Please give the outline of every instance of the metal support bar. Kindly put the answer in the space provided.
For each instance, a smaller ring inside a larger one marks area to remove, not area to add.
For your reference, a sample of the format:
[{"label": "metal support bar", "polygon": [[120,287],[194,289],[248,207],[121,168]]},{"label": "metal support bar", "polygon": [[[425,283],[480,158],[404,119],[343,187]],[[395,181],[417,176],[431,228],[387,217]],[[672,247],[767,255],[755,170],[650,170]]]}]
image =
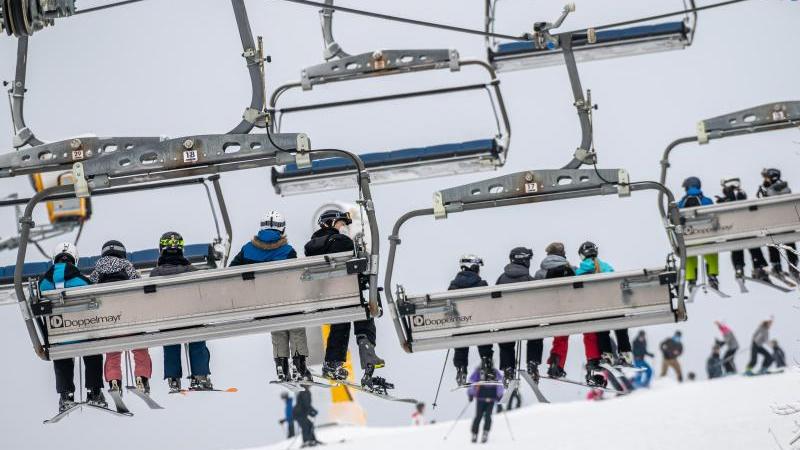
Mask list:
[{"label": "metal support bar", "polygon": [[[263,60],[259,61],[259,58],[252,32],[244,0],[231,0],[232,5],[243,50],[243,55],[247,62],[247,67],[251,82],[251,99],[248,111],[264,112],[264,98],[265,86],[261,70],[262,70]],[[228,132],[228,134],[245,134],[251,131],[257,120],[249,120],[244,116],[242,120],[238,125]]]},{"label": "metal support bar", "polygon": [[14,136],[12,144],[16,149],[27,145],[37,146],[43,144],[26,125],[24,117],[24,101],[26,90],[26,81],[28,50],[28,36],[23,36],[18,39],[15,78],[9,91],[9,96],[11,111],[12,122],[14,129]]},{"label": "metal support bar", "polygon": [[[323,52],[323,58],[327,61],[336,57],[341,58],[351,56],[341,48],[333,36],[333,13],[336,11],[332,8],[323,8],[320,12],[320,19],[324,44],[325,48]],[[333,5],[333,0],[325,0],[325,5]]]},{"label": "metal support bar", "polygon": [[585,98],[572,46],[572,33],[564,33],[557,36],[561,45],[574,99],[574,105],[576,108],[579,119],[581,130],[581,141],[571,161],[562,168],[567,169],[578,169],[584,164],[596,164],[596,156],[593,151],[592,145],[593,139],[592,134],[591,113],[593,106],[590,101]]},{"label": "metal support bar", "polygon": [[227,237],[227,242],[224,243],[226,249],[223,260],[223,267],[227,266],[233,236],[232,225],[220,183],[220,175],[214,175],[208,178],[212,181],[217,201],[223,221]]}]

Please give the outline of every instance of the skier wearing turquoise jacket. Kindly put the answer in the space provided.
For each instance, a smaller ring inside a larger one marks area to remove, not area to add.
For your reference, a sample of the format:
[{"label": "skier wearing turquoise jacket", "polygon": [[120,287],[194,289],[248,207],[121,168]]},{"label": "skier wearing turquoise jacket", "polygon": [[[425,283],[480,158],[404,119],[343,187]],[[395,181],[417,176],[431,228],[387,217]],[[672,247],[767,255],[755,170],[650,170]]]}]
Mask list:
[{"label": "skier wearing turquoise jacket", "polygon": [[[714,204],[713,200],[705,196],[701,190],[702,184],[699,178],[693,176],[685,179],[682,185],[686,192],[677,204],[678,208],[686,208],[710,205]],[[719,259],[717,253],[703,255],[706,266],[709,286],[715,290],[719,290],[719,283],[718,279],[719,271]],[[693,290],[696,285],[698,264],[698,260],[697,256],[686,257],[686,279],[689,284],[690,290]],[[692,233],[691,227],[687,227],[684,231],[688,235]]]},{"label": "skier wearing turquoise jacket", "polygon": [[[628,333],[628,329],[619,329],[615,331],[617,343],[617,347],[619,354],[617,359],[614,354],[609,331],[603,331],[597,332],[597,340],[602,359],[610,364],[630,366],[633,364],[633,358],[631,345]],[[576,272],[576,276],[597,273],[615,272],[612,266],[598,257],[599,253],[599,248],[595,243],[588,241],[580,245],[578,253],[583,258]]]}]

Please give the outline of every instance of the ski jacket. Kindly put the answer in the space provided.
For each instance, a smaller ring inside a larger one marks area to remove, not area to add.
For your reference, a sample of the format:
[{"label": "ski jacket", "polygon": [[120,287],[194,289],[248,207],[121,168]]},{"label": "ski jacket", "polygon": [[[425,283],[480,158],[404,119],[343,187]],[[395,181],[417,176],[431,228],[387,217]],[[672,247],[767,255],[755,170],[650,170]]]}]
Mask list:
[{"label": "ski jacket", "polygon": [[647,350],[647,340],[643,339],[635,338],[632,344],[632,351],[634,360],[643,361],[646,356],[654,357],[654,355]]},{"label": "ski jacket", "polygon": [[414,426],[421,426],[426,424],[423,414],[417,411],[415,411],[412,415],[411,425]]},{"label": "ski jacket", "polygon": [[244,265],[297,258],[297,254],[293,247],[288,244],[286,236],[275,230],[261,230],[252,240],[243,246],[239,252],[233,259],[229,266]]},{"label": "ski jacket", "polygon": [[763,346],[769,339],[769,329],[765,324],[761,324],[757,329],[754,334],[752,340],[754,345]]},{"label": "ski jacket", "polygon": [[719,378],[723,376],[723,365],[719,354],[712,354],[708,359],[706,363],[706,368],[707,374],[709,379]]},{"label": "ski jacket", "polygon": [[529,274],[529,268],[521,264],[509,263],[504,267],[504,271],[497,280],[496,284],[506,284],[530,281],[535,279]]},{"label": "ski jacket", "polygon": [[151,277],[166,276],[199,270],[196,267],[192,266],[190,262],[180,254],[165,253],[159,257],[156,268],[152,269],[149,275]]},{"label": "ski jacket", "polygon": [[714,203],[710,198],[706,197],[700,189],[694,187],[690,187],[685,194],[677,204],[679,208],[693,207],[697,206],[710,205]]},{"label": "ski jacket", "polygon": [[540,268],[535,274],[533,278],[537,280],[563,277],[575,275],[575,271],[566,258],[559,255],[548,255],[540,262]]},{"label": "ski jacket", "polygon": [[578,268],[575,271],[575,275],[580,275],[597,273],[614,272],[614,270],[612,266],[606,262],[597,258],[585,258],[580,264]]},{"label": "ski jacket", "polygon": [[[474,385],[468,388],[468,396],[471,398],[476,398],[480,401],[498,401],[503,398],[504,388],[502,385],[490,385],[476,386]],[[480,368],[476,368],[472,373],[469,379],[469,383],[475,383],[481,380]],[[503,379],[502,373],[498,370],[494,368],[495,376],[495,380],[502,383]]]},{"label": "ski jacket", "polygon": [[724,188],[722,192],[722,196],[716,196],[717,203],[722,203],[735,201],[746,200],[747,196],[746,192],[740,189],[732,188]]},{"label": "ski jacket", "polygon": [[777,367],[782,368],[786,367],[786,359],[785,354],[782,348],[776,345],[773,349],[773,358]]},{"label": "ski jacket", "polygon": [[332,228],[321,228],[314,232],[310,240],[304,245],[305,256],[313,256],[350,251],[354,251],[355,247],[353,240],[349,236],[342,234],[337,230]]},{"label": "ski jacket", "polygon": [[724,345],[728,346],[728,350],[734,350],[739,348],[738,342],[735,336],[732,331],[727,325],[720,323],[718,327],[723,336]]},{"label": "ski jacket", "polygon": [[94,269],[88,277],[93,284],[139,279],[140,275],[131,262],[126,259],[114,256],[103,256],[97,260],[96,264]]},{"label": "ski jacket", "polygon": [[67,263],[56,263],[50,267],[40,279],[38,284],[41,291],[46,291],[56,289],[84,286],[92,284],[88,278],[81,274],[79,270],[75,265]]},{"label": "ski jacket", "polygon": [[788,182],[781,180],[767,187],[761,185],[757,193],[757,197],[767,197],[779,195],[791,194],[791,190],[788,186]]},{"label": "ski jacket", "polygon": [[675,340],[675,339],[671,337],[664,340],[660,345],[660,349],[665,359],[675,359],[681,355],[683,350],[683,347],[681,342]]},{"label": "ski jacket", "polygon": [[470,270],[465,270],[460,271],[453,280],[449,284],[448,290],[453,290],[484,286],[488,286],[487,282],[481,278],[479,274]]},{"label": "ski jacket", "polygon": [[303,390],[296,394],[296,402],[294,406],[293,413],[294,418],[311,416],[312,417],[317,416],[317,410],[312,406],[311,399],[311,393],[307,390]]}]

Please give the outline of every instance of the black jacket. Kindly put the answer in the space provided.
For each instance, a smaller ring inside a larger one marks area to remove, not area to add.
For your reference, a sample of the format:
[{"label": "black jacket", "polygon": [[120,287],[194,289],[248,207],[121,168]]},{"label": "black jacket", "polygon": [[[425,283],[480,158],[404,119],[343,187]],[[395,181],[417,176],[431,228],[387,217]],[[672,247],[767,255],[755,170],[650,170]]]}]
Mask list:
[{"label": "black jacket", "polygon": [[786,358],[783,349],[776,345],[773,350],[773,357],[777,368],[782,368],[786,367]]},{"label": "black jacket", "polygon": [[497,280],[496,285],[531,281],[535,279],[530,275],[529,268],[521,264],[510,263],[505,266],[504,271]]},{"label": "black jacket", "polygon": [[647,339],[637,339],[639,338],[633,340],[632,350],[633,356],[635,360],[644,360],[646,356],[654,357],[654,355],[647,351]]},{"label": "black jacket", "polygon": [[296,396],[296,401],[293,410],[293,416],[296,418],[300,417],[309,416],[313,417],[317,415],[317,410],[312,406],[311,399],[311,393],[307,390],[301,390]]},{"label": "black jacket", "polygon": [[660,349],[665,359],[674,359],[678,357],[682,354],[683,348],[682,343],[676,341],[672,338],[666,338],[660,345]]},{"label": "black jacket", "polygon": [[103,256],[97,260],[95,268],[88,278],[94,283],[104,283],[137,279],[141,278],[131,262],[126,259],[113,256]]},{"label": "black jacket", "polygon": [[716,196],[717,203],[722,203],[734,201],[745,200],[747,199],[747,195],[744,191],[740,189],[728,188],[724,188],[721,196]]},{"label": "black jacket", "polygon": [[481,278],[479,274],[470,270],[461,270],[450,283],[448,290],[453,290],[470,288],[484,286],[488,286],[487,282]]},{"label": "black jacket", "polygon": [[706,363],[706,367],[707,373],[709,379],[719,378],[723,376],[723,367],[721,359],[719,354],[712,354],[708,359]]},{"label": "black jacket", "polygon": [[354,251],[355,247],[353,240],[349,236],[339,233],[338,230],[331,228],[321,228],[314,233],[309,241],[305,245],[304,250],[306,256],[314,256],[335,253],[350,251]]},{"label": "black jacket", "polygon": [[192,266],[190,262],[180,254],[173,254],[165,253],[159,257],[156,268],[152,269],[149,275],[151,277],[166,276],[199,270],[196,267]]}]

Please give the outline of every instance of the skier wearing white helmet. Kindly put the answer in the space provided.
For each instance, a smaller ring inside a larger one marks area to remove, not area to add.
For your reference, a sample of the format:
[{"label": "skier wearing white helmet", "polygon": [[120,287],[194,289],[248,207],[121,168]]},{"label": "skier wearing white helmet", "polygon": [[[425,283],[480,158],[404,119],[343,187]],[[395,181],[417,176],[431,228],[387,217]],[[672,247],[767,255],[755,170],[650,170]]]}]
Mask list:
[{"label": "skier wearing white helmet", "polygon": [[[460,256],[459,263],[460,270],[456,276],[450,283],[448,290],[462,289],[485,286],[489,285],[480,275],[480,266],[485,265],[481,257],[471,254]],[[467,384],[468,372],[468,367],[469,347],[455,348],[453,362],[457,372],[456,380],[459,385],[463,385]],[[491,344],[478,346],[478,351],[481,358],[482,376],[485,378],[494,375],[493,358],[493,348]]]}]

